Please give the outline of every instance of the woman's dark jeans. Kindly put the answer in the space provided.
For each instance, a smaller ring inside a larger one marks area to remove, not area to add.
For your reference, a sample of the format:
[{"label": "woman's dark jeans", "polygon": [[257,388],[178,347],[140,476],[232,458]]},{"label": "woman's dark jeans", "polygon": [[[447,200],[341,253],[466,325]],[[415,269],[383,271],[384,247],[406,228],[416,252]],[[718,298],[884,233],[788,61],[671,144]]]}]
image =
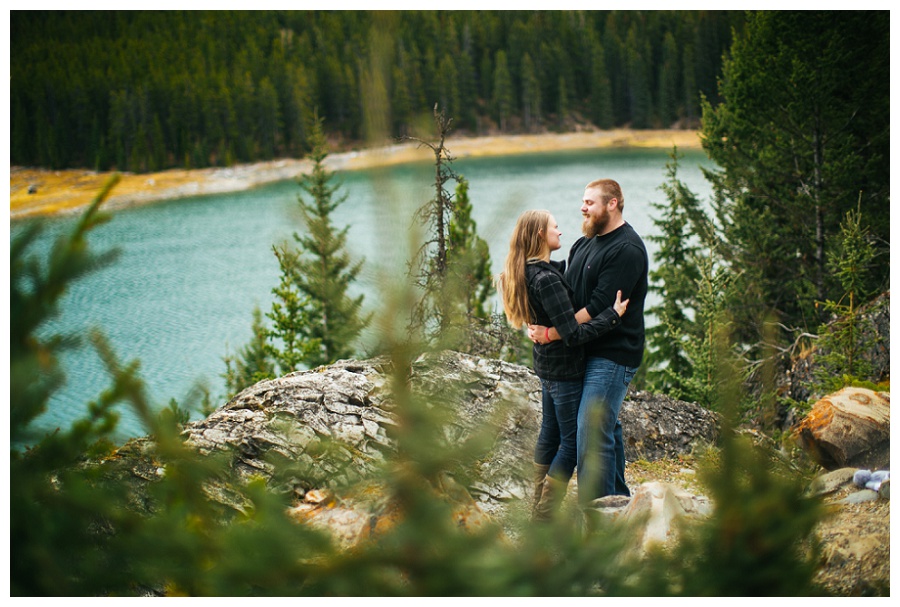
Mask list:
[{"label": "woman's dark jeans", "polygon": [[572,477],[577,461],[577,429],[578,411],[582,396],[582,381],[561,381],[541,379],[542,391],[542,423],[535,450],[534,459],[536,463],[550,466],[548,474],[556,480],[567,481]]}]

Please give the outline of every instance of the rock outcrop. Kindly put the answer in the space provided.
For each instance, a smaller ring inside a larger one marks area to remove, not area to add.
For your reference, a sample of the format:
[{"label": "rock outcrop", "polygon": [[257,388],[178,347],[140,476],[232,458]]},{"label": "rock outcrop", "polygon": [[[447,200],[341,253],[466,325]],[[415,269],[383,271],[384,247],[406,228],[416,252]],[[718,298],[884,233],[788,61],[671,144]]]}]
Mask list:
[{"label": "rock outcrop", "polygon": [[633,461],[639,459],[653,461],[689,453],[697,444],[714,444],[718,437],[718,415],[696,404],[678,400],[665,395],[639,391],[635,391],[628,394],[620,413],[620,421],[623,427],[623,438],[625,442],[626,460]]},{"label": "rock outcrop", "polygon": [[[184,433],[188,443],[203,453],[232,452],[232,468],[237,479],[272,475],[273,458],[304,465],[315,486],[292,487],[302,497],[307,489],[321,489],[349,479],[364,476],[393,449],[389,428],[397,423],[397,410],[389,389],[390,361],[384,357],[361,361],[348,361],[259,383],[245,390],[205,419],[187,424]],[[482,459],[467,489],[485,512],[491,513],[513,499],[525,498],[529,489],[532,455],[540,421],[540,383],[530,368],[450,351],[417,360],[408,383],[421,399],[446,402],[455,412],[453,424],[444,433],[453,440],[461,443],[486,424],[495,424],[495,437],[489,456]],[[658,395],[637,392],[626,399],[620,416],[627,439],[626,458],[652,460],[689,452],[697,442],[710,443],[717,439],[717,416],[701,407]],[[322,455],[322,442],[328,442],[334,447]]]}]

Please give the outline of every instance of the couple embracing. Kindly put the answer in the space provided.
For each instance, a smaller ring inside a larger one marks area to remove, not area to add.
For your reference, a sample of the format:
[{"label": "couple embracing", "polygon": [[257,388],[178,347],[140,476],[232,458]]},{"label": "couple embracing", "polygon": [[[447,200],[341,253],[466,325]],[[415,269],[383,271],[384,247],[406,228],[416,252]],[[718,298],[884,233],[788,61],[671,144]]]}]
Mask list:
[{"label": "couple embracing", "polygon": [[625,462],[622,432],[618,417],[629,384],[641,362],[644,348],[643,308],[648,284],[648,256],[642,240],[621,215],[624,201],[620,185],[611,179],[595,180],[586,186],[581,207],[584,235],[571,246],[567,262],[550,260],[551,253],[561,248],[561,234],[554,218],[548,211],[525,211],[515,225],[501,283],[504,308],[508,321],[517,328],[527,324],[529,338],[534,342],[533,355],[534,369],[542,384],[542,423],[534,453],[535,489],[532,513],[535,520],[549,520],[560,505],[577,466],[579,503],[585,508],[595,499],[609,495],[630,495],[624,476]]}]

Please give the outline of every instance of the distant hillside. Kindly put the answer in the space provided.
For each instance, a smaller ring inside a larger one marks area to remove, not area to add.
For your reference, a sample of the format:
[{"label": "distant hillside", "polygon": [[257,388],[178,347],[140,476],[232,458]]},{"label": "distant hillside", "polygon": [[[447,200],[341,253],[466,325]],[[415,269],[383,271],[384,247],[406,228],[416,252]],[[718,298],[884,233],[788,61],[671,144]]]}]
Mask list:
[{"label": "distant hillside", "polygon": [[581,126],[646,128],[697,127],[700,93],[714,101],[723,52],[730,46],[732,27],[740,27],[743,13],[698,11],[532,11],[411,11],[397,12],[337,11],[13,11],[10,15],[11,165],[143,172],[174,168],[222,166],[304,154],[305,128],[314,112],[325,118],[326,129],[336,141],[353,142],[404,135],[430,128],[431,111],[436,103],[452,118],[457,133],[475,135],[569,131]]}]

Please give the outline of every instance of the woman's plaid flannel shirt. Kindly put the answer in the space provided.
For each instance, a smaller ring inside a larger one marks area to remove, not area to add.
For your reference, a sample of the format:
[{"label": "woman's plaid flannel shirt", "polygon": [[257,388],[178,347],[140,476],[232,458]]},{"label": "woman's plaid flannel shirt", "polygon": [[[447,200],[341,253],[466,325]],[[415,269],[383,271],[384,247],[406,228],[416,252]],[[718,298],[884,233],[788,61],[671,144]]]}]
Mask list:
[{"label": "woman's plaid flannel shirt", "polygon": [[576,320],[571,298],[572,292],[563,275],[565,262],[547,262],[538,260],[529,262],[526,266],[526,279],[529,301],[532,312],[532,324],[555,327],[562,339],[544,345],[534,344],[533,351],[534,370],[540,378],[550,380],[576,380],[584,377],[585,359],[582,344],[599,337],[620,325],[620,318],[612,306],[587,323],[579,324]]}]

